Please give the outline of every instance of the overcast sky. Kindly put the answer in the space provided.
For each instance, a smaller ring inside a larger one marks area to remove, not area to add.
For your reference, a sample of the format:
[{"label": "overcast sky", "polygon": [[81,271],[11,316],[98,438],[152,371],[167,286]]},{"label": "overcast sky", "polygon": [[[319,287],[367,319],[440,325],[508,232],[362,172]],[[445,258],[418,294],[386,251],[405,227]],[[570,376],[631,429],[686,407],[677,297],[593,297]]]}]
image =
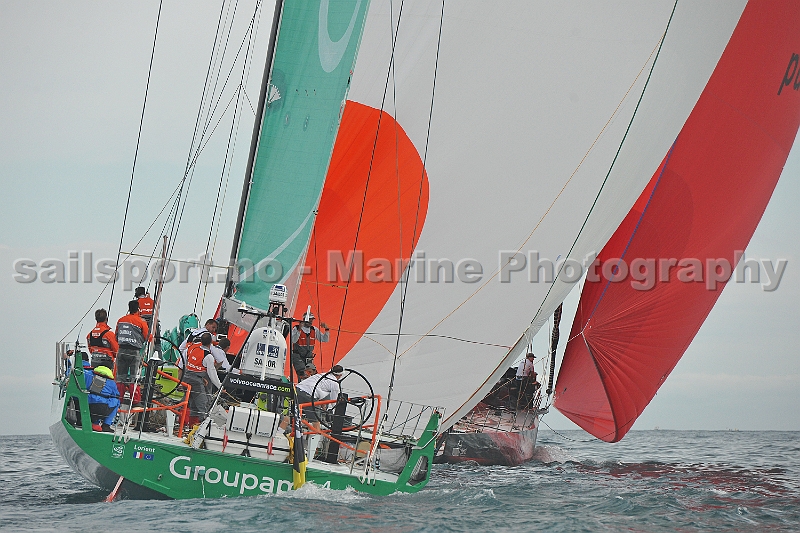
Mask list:
[{"label": "overcast sky", "polygon": [[[158,2],[115,3],[3,1],[0,22],[0,110],[0,185],[2,189],[0,248],[0,293],[6,306],[7,342],[0,358],[4,371],[0,376],[0,434],[46,433],[50,411],[55,345],[92,305],[102,287],[99,283],[16,283],[13,262],[26,257],[39,264],[50,257],[67,263],[69,251],[92,250],[94,260],[116,256],[135,148]],[[798,314],[800,298],[800,216],[796,207],[800,201],[800,150],[795,145],[771,202],[747,250],[748,257],[790,261],[778,291],[764,292],[758,284],[729,284],[686,354],[633,429],[800,429],[800,372]],[[124,249],[129,250],[147,228],[179,180],[185,166],[219,12],[219,3],[179,2],[168,0],[164,4],[138,161]],[[196,258],[205,248],[231,122],[227,114],[200,158],[190,193],[191,200],[174,257]],[[245,103],[216,248],[216,262],[224,263],[229,251],[254,116]],[[194,304],[197,283],[170,284],[161,322],[169,327]],[[267,4],[260,26],[254,64],[247,86],[248,95],[255,107],[272,11]],[[229,47],[238,47],[253,10],[253,1],[241,1]],[[562,326],[562,339],[566,339],[579,294],[573,290]],[[115,321],[130,296],[117,285],[111,321]],[[555,411],[543,420],[556,429],[570,429],[576,426]],[[212,314],[222,288],[211,286],[202,315]],[[139,251],[148,255],[156,244],[157,228],[144,240]],[[535,339],[536,352],[545,353],[547,330]],[[90,314],[80,328],[82,338],[93,325]],[[108,292],[96,306],[108,305]],[[223,108],[231,93],[223,93]],[[77,329],[67,339],[75,340]]]}]

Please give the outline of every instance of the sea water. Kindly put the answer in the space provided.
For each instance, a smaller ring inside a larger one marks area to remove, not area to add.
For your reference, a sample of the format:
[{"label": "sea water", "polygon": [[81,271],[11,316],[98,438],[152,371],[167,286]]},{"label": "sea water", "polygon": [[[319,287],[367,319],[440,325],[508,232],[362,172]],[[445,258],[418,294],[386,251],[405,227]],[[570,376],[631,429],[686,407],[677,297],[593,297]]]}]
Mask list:
[{"label": "sea water", "polygon": [[310,532],[357,531],[362,532],[491,531],[800,531],[800,432],[631,431],[621,443],[609,444],[593,440],[580,431],[554,432],[542,430],[533,462],[517,467],[482,467],[472,464],[434,466],[430,483],[421,493],[374,497],[351,491],[331,491],[308,485],[297,491],[274,496],[188,501],[123,501],[104,503],[107,492],[91,485],[76,474],[59,458],[48,435],[0,437],[0,526],[1,530],[80,531],[159,531],[170,532],[255,531]]}]

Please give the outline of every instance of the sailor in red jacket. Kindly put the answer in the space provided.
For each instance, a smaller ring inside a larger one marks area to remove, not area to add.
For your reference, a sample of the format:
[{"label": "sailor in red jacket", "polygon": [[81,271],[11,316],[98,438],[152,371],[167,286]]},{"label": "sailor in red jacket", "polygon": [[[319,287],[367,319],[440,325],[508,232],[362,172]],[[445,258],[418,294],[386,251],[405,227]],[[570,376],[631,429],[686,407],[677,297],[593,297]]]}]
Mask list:
[{"label": "sailor in red jacket", "polygon": [[95,368],[101,366],[105,366],[109,368],[113,368],[119,346],[114,333],[107,323],[108,317],[106,309],[99,309],[95,311],[96,326],[87,336],[87,343],[89,351],[91,354],[91,366]]},{"label": "sailor in red jacket", "polygon": [[187,345],[187,358],[185,363],[184,382],[192,387],[188,402],[190,413],[187,425],[192,426],[199,423],[207,417],[211,401],[212,384],[217,388],[221,388],[221,384],[217,375],[215,360],[211,352],[212,336],[211,332],[205,332]]},{"label": "sailor in red jacket", "polygon": [[[153,342],[153,335],[160,337],[160,328],[153,326],[153,322],[155,303],[153,299],[144,287],[140,286],[135,289],[135,297],[139,304],[139,314],[144,320],[148,326],[150,333],[150,337],[148,341]],[[156,344],[156,349],[158,349],[160,345]]]},{"label": "sailor in red jacket", "polygon": [[116,330],[116,336],[119,346],[117,358],[116,380],[121,383],[129,384],[135,382],[138,376],[142,358],[141,352],[148,338],[149,330],[145,321],[138,315],[139,305],[137,300],[133,300],[128,303],[129,313],[118,320]]},{"label": "sailor in red jacket", "polygon": [[152,321],[154,310],[154,301],[146,291],[145,287],[140,286],[135,289],[135,298],[137,299],[139,306],[139,314],[145,321],[148,325],[148,327],[152,329]]}]

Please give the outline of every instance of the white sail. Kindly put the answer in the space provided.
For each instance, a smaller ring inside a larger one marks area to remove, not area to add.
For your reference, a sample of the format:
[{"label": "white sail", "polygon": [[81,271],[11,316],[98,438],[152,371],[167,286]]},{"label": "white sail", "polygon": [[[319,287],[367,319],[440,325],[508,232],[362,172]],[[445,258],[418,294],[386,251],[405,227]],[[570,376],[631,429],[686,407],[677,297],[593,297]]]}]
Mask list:
[{"label": "white sail", "polygon": [[[409,281],[397,353],[393,397],[445,408],[445,429],[473,407],[526,342],[509,349],[526,332],[535,333],[573,286],[563,282],[529,281],[529,268],[509,273],[510,283],[500,282],[501,251],[538,252],[539,259],[562,260],[568,255],[582,262],[587,254],[598,251],[620,223],[668,151],[702,91],[736,25],[746,2],[586,2],[574,4],[522,0],[498,3],[446,2],[443,13],[441,0],[372,1],[348,99],[391,114],[423,157],[425,153],[430,192],[426,219],[416,248],[427,261],[472,259],[484,267],[480,282]],[[399,284],[366,333],[341,362],[366,374],[378,391],[386,389],[391,379],[403,286]],[[392,31],[397,31],[393,76],[386,80],[392,60]]]}]

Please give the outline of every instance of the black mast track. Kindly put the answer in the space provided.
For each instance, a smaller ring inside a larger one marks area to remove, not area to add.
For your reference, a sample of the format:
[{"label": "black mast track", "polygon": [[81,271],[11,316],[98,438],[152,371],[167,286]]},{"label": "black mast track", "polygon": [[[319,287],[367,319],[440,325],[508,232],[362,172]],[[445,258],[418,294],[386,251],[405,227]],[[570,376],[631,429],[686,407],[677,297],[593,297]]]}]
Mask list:
[{"label": "black mast track", "polygon": [[275,48],[283,4],[283,0],[276,0],[266,62],[257,107],[248,160],[238,214],[235,228],[234,237],[224,295],[229,298],[233,292],[232,278],[233,274],[233,267],[236,262],[248,197],[252,180],[252,175],[264,113],[268,91]]}]

